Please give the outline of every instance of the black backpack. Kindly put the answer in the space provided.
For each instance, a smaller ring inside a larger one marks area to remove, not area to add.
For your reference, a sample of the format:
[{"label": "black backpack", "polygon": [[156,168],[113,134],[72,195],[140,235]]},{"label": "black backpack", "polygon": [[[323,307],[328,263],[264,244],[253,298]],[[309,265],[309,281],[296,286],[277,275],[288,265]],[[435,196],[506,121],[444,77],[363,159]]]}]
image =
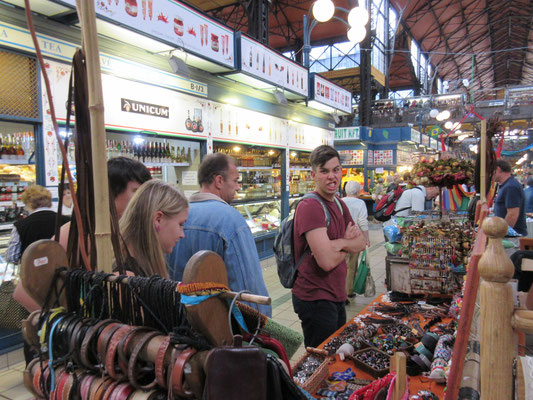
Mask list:
[{"label": "black backpack", "polygon": [[[296,279],[298,269],[306,256],[310,254],[310,249],[308,246],[297,262],[295,262],[294,255],[294,220],[296,211],[281,221],[278,231],[274,240],[273,249],[277,265],[277,269],[281,284],[286,288],[292,288]],[[322,198],[314,193],[308,193],[301,199],[313,198],[319,201],[323,208],[326,219],[326,227],[329,227],[330,221],[330,215],[326,205],[323,201]],[[343,214],[343,209],[338,198],[335,196],[334,200]]]}]

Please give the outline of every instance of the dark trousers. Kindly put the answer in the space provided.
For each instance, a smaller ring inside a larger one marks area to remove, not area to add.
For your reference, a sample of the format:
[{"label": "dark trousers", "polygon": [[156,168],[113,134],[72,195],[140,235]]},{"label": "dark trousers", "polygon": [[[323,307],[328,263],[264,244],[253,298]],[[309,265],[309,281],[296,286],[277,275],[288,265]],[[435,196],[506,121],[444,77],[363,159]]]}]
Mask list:
[{"label": "dark trousers", "polygon": [[335,331],[345,324],[346,320],[345,302],[334,302],[325,300],[307,301],[302,300],[292,295],[293,306],[301,322],[304,338],[304,343],[306,347],[317,347]]}]

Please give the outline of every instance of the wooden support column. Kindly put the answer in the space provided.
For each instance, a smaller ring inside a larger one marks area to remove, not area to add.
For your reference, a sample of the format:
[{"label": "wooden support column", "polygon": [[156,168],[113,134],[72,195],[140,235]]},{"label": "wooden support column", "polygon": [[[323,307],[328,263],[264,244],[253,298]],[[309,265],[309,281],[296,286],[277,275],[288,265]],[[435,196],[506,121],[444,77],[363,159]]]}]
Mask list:
[{"label": "wooden support column", "polygon": [[513,391],[513,359],[515,354],[512,322],[514,307],[512,293],[512,288],[509,282],[514,273],[513,264],[505,252],[501,240],[507,234],[508,226],[504,219],[497,217],[485,218],[481,228],[489,239],[487,247],[478,264],[482,280],[480,285],[481,351],[481,399],[486,400],[496,400],[511,399]]}]

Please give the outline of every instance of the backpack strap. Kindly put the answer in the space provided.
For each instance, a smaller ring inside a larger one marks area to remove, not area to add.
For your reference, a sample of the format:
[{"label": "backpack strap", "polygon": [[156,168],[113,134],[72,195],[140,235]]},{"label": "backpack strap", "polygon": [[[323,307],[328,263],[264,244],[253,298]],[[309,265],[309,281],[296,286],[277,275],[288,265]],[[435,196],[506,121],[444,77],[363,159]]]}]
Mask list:
[{"label": "backpack strap", "polygon": [[[303,200],[307,198],[313,198],[317,200],[321,205],[324,211],[326,220],[326,227],[329,227],[330,221],[330,215],[326,205],[320,196],[319,196],[314,193],[309,193],[303,196],[302,200]],[[340,207],[340,205],[338,202],[337,205],[338,203]],[[341,209],[342,211],[342,206]]]}]

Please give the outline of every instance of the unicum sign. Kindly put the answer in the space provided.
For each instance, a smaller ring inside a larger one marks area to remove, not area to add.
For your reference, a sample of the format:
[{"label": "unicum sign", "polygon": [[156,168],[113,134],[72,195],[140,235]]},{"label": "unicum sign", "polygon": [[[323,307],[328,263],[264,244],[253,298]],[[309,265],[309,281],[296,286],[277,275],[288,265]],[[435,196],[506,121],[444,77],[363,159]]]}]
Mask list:
[{"label": "unicum sign", "polygon": [[121,98],[121,110],[125,112],[129,112],[146,115],[155,116],[163,118],[169,118],[169,107],[151,104],[128,99]]}]

